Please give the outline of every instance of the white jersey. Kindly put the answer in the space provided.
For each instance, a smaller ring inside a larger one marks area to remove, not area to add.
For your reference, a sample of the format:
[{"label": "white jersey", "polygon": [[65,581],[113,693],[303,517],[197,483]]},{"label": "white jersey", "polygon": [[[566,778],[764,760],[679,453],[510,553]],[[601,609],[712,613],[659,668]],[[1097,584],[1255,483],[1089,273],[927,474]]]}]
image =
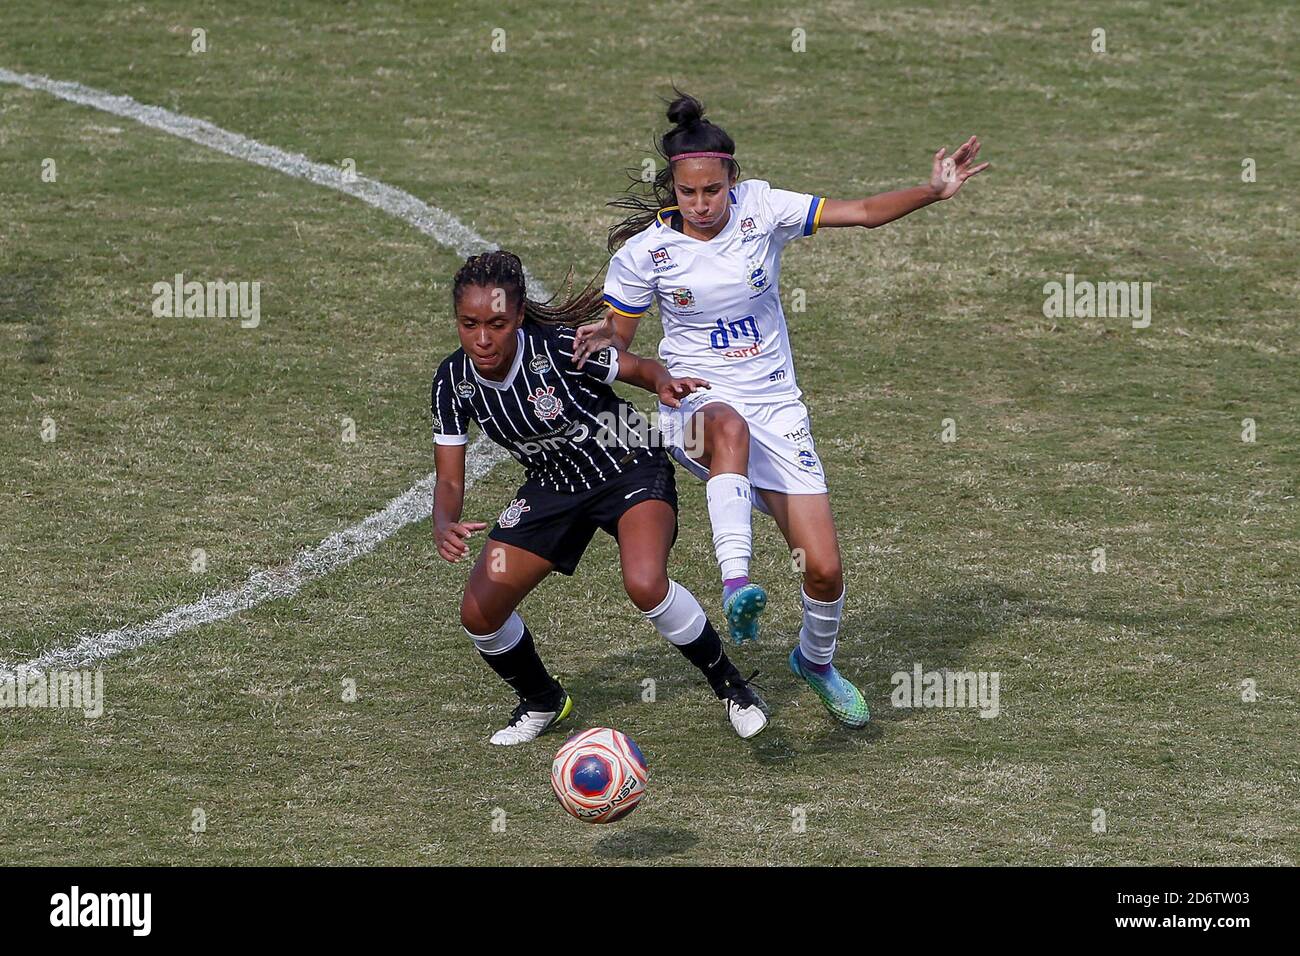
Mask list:
[{"label": "white jersey", "polygon": [[787,327],[778,288],[782,252],[787,241],[816,232],[825,198],[778,189],[761,180],[746,180],[732,188],[729,221],[711,241],[696,240],[673,228],[669,220],[677,207],[661,210],[657,221],[629,240],[611,259],[604,286],[605,304],[617,313],[633,317],[642,315],[657,302],[664,329],[659,355],[673,375],[708,379],[716,393],[752,402],[776,402],[799,398]]}]

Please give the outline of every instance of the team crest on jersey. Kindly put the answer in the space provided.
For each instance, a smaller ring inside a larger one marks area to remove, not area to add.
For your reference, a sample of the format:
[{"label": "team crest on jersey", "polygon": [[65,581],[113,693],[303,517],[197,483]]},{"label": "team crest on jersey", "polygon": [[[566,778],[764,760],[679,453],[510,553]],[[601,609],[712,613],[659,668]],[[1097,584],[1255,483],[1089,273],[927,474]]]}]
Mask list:
[{"label": "team crest on jersey", "polygon": [[755,263],[751,262],[748,267],[747,276],[748,285],[757,293],[761,293],[766,291],[768,287],[768,275],[765,269],[761,263]]},{"label": "team crest on jersey", "polygon": [[688,308],[694,305],[695,301],[692,290],[688,288],[678,288],[670,292],[674,305],[679,308]]},{"label": "team crest on jersey", "polygon": [[530,363],[529,368],[533,373],[540,374],[551,370],[552,366],[548,357],[544,355],[537,355]]},{"label": "team crest on jersey", "polygon": [[463,380],[456,387],[456,391],[459,397],[463,399],[470,399],[475,393],[475,387],[473,383],[467,380]]},{"label": "team crest on jersey", "polygon": [[557,417],[561,413],[562,407],[561,401],[554,396],[555,386],[537,387],[533,394],[528,396],[528,400],[534,405],[534,413],[541,421],[549,421]]},{"label": "team crest on jersey", "polygon": [[816,454],[808,448],[798,450],[797,457],[797,463],[806,470],[811,471],[816,471],[819,467],[819,463]]},{"label": "team crest on jersey", "polygon": [[532,510],[526,503],[526,499],[520,498],[511,502],[503,511],[499,517],[499,525],[504,528],[511,528],[519,524],[525,512]]}]

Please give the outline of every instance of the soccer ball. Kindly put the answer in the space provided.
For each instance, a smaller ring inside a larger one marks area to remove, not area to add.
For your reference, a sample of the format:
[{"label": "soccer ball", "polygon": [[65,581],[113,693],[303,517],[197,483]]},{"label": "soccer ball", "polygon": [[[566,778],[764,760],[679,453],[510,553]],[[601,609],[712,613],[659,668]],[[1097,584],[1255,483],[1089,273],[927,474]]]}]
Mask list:
[{"label": "soccer ball", "polygon": [[635,743],[619,731],[606,728],[593,728],[573,736],[559,749],[552,766],[551,783],[559,802],[573,816],[588,823],[608,823],[627,815],[636,807],[644,793],[648,773],[645,759]]}]

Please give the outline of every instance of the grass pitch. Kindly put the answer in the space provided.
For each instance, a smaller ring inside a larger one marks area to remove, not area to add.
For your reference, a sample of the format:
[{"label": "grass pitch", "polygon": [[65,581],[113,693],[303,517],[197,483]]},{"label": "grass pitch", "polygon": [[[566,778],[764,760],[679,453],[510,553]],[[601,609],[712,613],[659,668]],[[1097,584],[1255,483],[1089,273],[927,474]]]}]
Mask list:
[{"label": "grass pitch", "polygon": [[[867,693],[874,721],[862,734],[838,730],[784,667],[798,624],[798,584],[773,525],[758,519],[756,575],[773,594],[762,643],[735,654],[743,671],[759,667],[775,721],[756,742],[738,742],[703,685],[622,595],[613,543],[599,538],[573,580],[552,578],[522,608],[545,656],[576,698],[578,726],[613,725],[636,739],[651,763],[650,794],[632,817],[610,828],[585,827],[560,812],[546,776],[559,736],[509,751],[485,745],[512,705],[458,628],[464,566],[440,562],[426,521],[297,595],[106,662],[104,716],[42,710],[0,710],[0,860],[9,863],[766,863],[1295,864],[1300,858],[1296,498],[1300,448],[1295,206],[1286,161],[1296,123],[1297,15],[1275,4],[964,4],[670,5],[306,4],[48,4],[5,9],[0,67],[76,81],[175,110],[408,190],[513,251],[553,290],[569,263],[585,278],[604,267],[605,206],[648,152],[672,80],[701,97],[737,141],[745,176],[844,199],[922,182],[933,150],[978,132],[993,166],[949,202],[879,230],[827,230],[786,253],[782,296],[805,290],[807,311],[789,313],[796,358],[841,530],[849,599],[839,664]],[[402,222],[349,198],[51,96],[0,84],[0,540],[0,659],[12,663],[237,584],[372,512],[431,469],[427,382],[455,341],[447,293],[458,258]],[[262,321],[153,318],[150,287],[175,275],[262,282]],[[1000,673],[1000,713],[890,707],[891,675],[916,665]],[[1045,319],[1043,284],[1078,279],[1154,283],[1151,327],[1116,318]],[[679,471],[683,528],[670,570],[719,614],[703,489]],[[469,492],[466,516],[491,521],[521,478],[507,462]],[[658,336],[650,317],[636,346],[646,352]],[[191,53],[192,28],[206,29],[207,52]],[[341,441],[342,418],[356,421],[357,442]]]}]

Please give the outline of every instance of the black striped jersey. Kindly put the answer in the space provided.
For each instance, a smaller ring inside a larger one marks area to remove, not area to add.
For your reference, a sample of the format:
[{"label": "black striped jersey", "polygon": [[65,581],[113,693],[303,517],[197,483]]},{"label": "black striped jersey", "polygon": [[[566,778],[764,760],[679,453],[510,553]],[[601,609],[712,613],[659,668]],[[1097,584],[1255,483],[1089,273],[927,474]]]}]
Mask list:
[{"label": "black striped jersey", "polygon": [[590,489],[663,453],[657,442],[647,441],[646,421],[635,408],[618,397],[610,386],[618,374],[618,351],[609,347],[589,357],[580,370],[573,365],[574,329],[525,321],[518,331],[515,358],[505,379],[499,382],[480,377],[470,358],[460,348],[441,363],[433,382],[431,400],[434,441],[449,446],[468,442],[468,424],[475,421],[484,433],[523,464],[528,478],[551,490],[570,493]]}]

